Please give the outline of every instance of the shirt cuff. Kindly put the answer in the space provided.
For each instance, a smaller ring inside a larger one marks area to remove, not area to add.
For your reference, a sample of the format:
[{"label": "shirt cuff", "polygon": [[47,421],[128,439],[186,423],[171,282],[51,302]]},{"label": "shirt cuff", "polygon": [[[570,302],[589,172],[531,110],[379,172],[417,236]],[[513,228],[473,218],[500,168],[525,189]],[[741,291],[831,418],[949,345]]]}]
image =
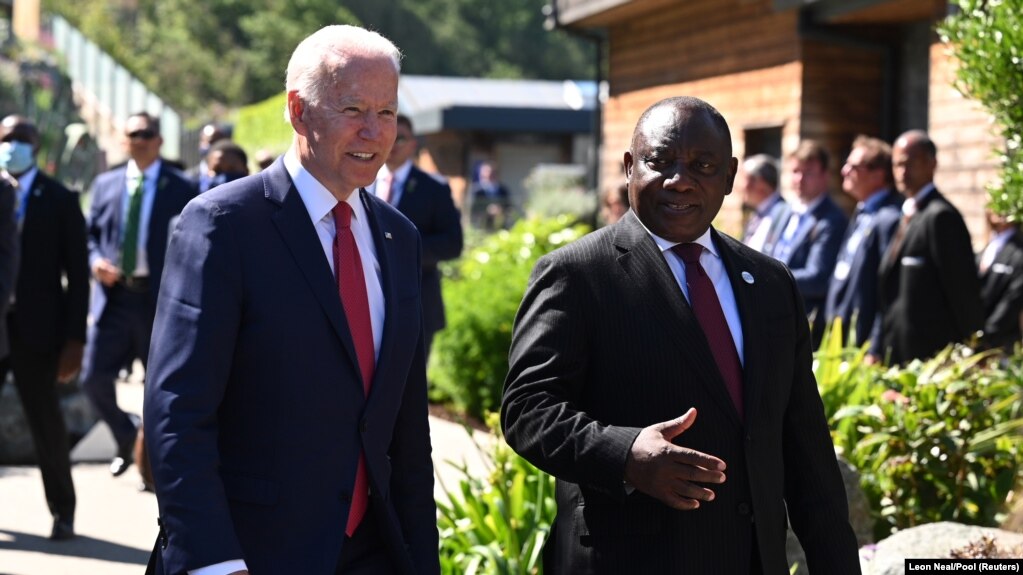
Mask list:
[{"label": "shirt cuff", "polygon": [[238,571],[247,571],[247,567],[244,560],[231,560],[208,566],[193,570],[188,570],[188,575],[229,575]]}]

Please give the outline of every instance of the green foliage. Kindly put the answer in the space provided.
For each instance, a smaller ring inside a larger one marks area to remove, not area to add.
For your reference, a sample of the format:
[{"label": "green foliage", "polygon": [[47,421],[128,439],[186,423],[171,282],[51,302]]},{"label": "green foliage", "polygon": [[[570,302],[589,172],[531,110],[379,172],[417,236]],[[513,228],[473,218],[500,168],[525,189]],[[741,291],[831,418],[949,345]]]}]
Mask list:
[{"label": "green foliage", "polygon": [[529,218],[517,222],[512,228],[484,237],[477,246],[467,251],[443,284],[443,294],[446,305],[447,327],[436,335],[430,361],[431,400],[436,401],[450,401],[459,410],[481,418],[485,412],[498,409],[508,367],[507,356],[510,345],[513,322],[531,271],[537,259],[544,254],[580,237],[590,230],[584,225],[573,225],[570,216],[549,219]]},{"label": "green foliage", "polygon": [[876,519],[875,535],[880,539],[899,529],[942,520],[989,526],[997,525],[1005,511],[1006,498],[1019,480],[1023,454],[1019,429],[1023,426],[1023,402],[1020,392],[1023,381],[1023,357],[1018,355],[1002,362],[989,354],[975,354],[963,346],[945,349],[929,361],[915,361],[902,368],[863,364],[865,350],[841,346],[838,326],[825,338],[815,362],[815,371],[836,447],[861,473],[861,483]]},{"label": "green foliage", "polygon": [[501,436],[496,412],[487,416],[488,425],[495,435],[489,451],[481,450],[490,468],[489,476],[483,479],[472,476],[464,464],[453,464],[463,472],[456,492],[452,492],[442,485],[447,501],[438,501],[440,542],[440,557],[442,572],[448,574],[515,575],[538,574],[542,572],[542,549],[550,530],[556,510],[554,479],[536,468],[512,451]]},{"label": "green foliage", "polygon": [[939,28],[943,41],[949,45],[960,63],[956,86],[963,94],[980,102],[995,119],[1005,141],[1005,148],[997,151],[1002,163],[1001,182],[989,186],[992,210],[1018,221],[1023,221],[1023,0],[952,0],[962,9],[959,13],[947,19]]},{"label": "green foliage", "polygon": [[291,125],[284,119],[284,113],[286,101],[286,93],[282,92],[278,95],[258,103],[241,108],[236,112],[233,139],[246,150],[254,150],[266,149],[276,154],[280,154],[287,150],[292,140],[293,132]]},{"label": "green foliage", "polygon": [[341,3],[331,0],[296,0],[288,3],[269,0],[140,0],[128,3],[112,3],[105,0],[43,0],[43,7],[64,17],[187,118],[199,121],[225,116],[225,109],[260,102],[283,90],[285,68],[293,50],[303,38],[327,24],[357,24],[373,29],[394,40],[406,55],[403,65],[404,73],[480,77],[560,79],[592,79],[592,45],[562,32],[547,32],[543,27],[542,0],[495,2],[485,0],[352,0]]}]

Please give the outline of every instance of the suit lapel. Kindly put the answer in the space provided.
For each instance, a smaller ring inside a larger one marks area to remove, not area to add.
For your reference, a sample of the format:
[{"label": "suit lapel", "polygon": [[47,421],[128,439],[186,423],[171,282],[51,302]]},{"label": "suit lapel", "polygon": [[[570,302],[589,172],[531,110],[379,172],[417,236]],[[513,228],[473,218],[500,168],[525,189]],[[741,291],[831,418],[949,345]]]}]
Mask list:
[{"label": "suit lapel", "polygon": [[[401,328],[402,319],[398,315],[397,274],[395,269],[397,256],[396,247],[390,237],[390,233],[377,210],[378,206],[363,188],[358,194],[366,211],[376,250],[376,255],[381,271],[381,287],[385,304],[385,317],[380,346],[377,356],[377,361],[369,397],[369,402],[378,397],[392,397],[385,388],[389,382],[404,381],[404,379],[390,376],[390,368],[401,363],[394,361],[396,335]],[[382,200],[376,199],[382,204]]]},{"label": "suit lapel", "polygon": [[[743,348],[742,366],[743,372],[743,404],[745,416],[745,424],[747,428],[757,413],[755,407],[761,404],[760,397],[763,392],[763,384],[759,367],[762,351],[760,345],[768,343],[758,336],[760,323],[757,311],[763,308],[759,301],[756,280],[759,275],[757,263],[746,256],[724,236],[712,229],[712,235],[721,257],[732,288],[739,314],[742,332]],[[752,283],[743,277],[744,272],[752,279]],[[733,408],[731,412],[739,423],[737,414]]]},{"label": "suit lapel", "polygon": [[[651,295],[647,300],[654,309],[654,314],[668,335],[667,344],[685,356],[687,364],[695,369],[691,377],[703,385],[706,392],[730,418],[737,425],[741,425],[736,411],[712,355],[709,345],[696,317],[681,291],[675,278],[659,248],[640,223],[633,212],[629,211],[616,226],[617,230],[613,243],[626,251],[618,259],[618,263],[633,281],[636,290]],[[685,377],[680,373],[680,381]]]},{"label": "suit lapel", "polygon": [[[311,221],[307,210],[285,169],[282,161],[278,160],[275,164],[261,173],[267,199],[278,204],[279,209],[271,218],[301,271],[305,279],[332,326],[354,366],[358,365],[353,340],[344,316],[336,284],[331,275],[329,265],[324,258],[323,250]],[[356,366],[355,372],[357,380],[362,381]]]}]

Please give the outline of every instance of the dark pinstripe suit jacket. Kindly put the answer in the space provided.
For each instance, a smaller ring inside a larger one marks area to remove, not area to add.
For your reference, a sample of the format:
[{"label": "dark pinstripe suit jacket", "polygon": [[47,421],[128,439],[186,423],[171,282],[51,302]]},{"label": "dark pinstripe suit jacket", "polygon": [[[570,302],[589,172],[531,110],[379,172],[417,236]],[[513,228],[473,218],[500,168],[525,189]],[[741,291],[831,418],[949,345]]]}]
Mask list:
[{"label": "dark pinstripe suit jacket", "polygon": [[[619,222],[541,258],[533,273],[516,320],[501,419],[510,446],[557,479],[558,516],[544,555],[549,574],[625,573],[748,574],[752,546],[756,540],[766,575],[789,573],[785,555],[786,509],[806,551],[811,572],[834,574],[859,573],[856,540],[849,525],[846,498],[812,372],[807,323],[792,276],[781,263],[713,232],[736,296],[743,326],[745,423],[740,421],[727,393],[704,336],[661,253],[632,211]],[[623,486],[624,468],[630,447],[641,428],[679,416],[691,406],[698,410],[697,422],[675,442],[722,458],[727,464],[727,482],[715,488],[716,498],[695,511],[678,512],[639,492],[627,494]],[[752,275],[753,283],[742,280],[743,271]]]}]

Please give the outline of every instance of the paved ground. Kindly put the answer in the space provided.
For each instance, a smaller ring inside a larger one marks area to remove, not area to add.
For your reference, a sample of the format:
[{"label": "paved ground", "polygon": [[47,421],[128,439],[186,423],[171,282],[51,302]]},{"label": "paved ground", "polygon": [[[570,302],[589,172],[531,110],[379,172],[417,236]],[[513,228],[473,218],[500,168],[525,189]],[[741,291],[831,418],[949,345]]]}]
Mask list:
[{"label": "paved ground", "polygon": [[[156,500],[152,494],[138,491],[139,476],[134,468],[118,478],[112,478],[104,462],[81,462],[74,465],[73,474],[78,502],[75,525],[78,536],[72,541],[50,542],[48,536],[52,522],[47,511],[39,471],[33,467],[0,467],[0,575],[69,575],[74,574],[141,575],[157,532],[156,520],[157,512]],[[431,416],[431,436],[434,448],[435,469],[449,488],[455,489],[460,474],[447,461],[464,461],[476,472],[483,471],[484,465],[473,442],[461,426]],[[118,384],[118,398],[123,408],[139,413],[142,399],[142,386],[136,382]],[[478,441],[486,442],[489,438],[478,433]]]}]

